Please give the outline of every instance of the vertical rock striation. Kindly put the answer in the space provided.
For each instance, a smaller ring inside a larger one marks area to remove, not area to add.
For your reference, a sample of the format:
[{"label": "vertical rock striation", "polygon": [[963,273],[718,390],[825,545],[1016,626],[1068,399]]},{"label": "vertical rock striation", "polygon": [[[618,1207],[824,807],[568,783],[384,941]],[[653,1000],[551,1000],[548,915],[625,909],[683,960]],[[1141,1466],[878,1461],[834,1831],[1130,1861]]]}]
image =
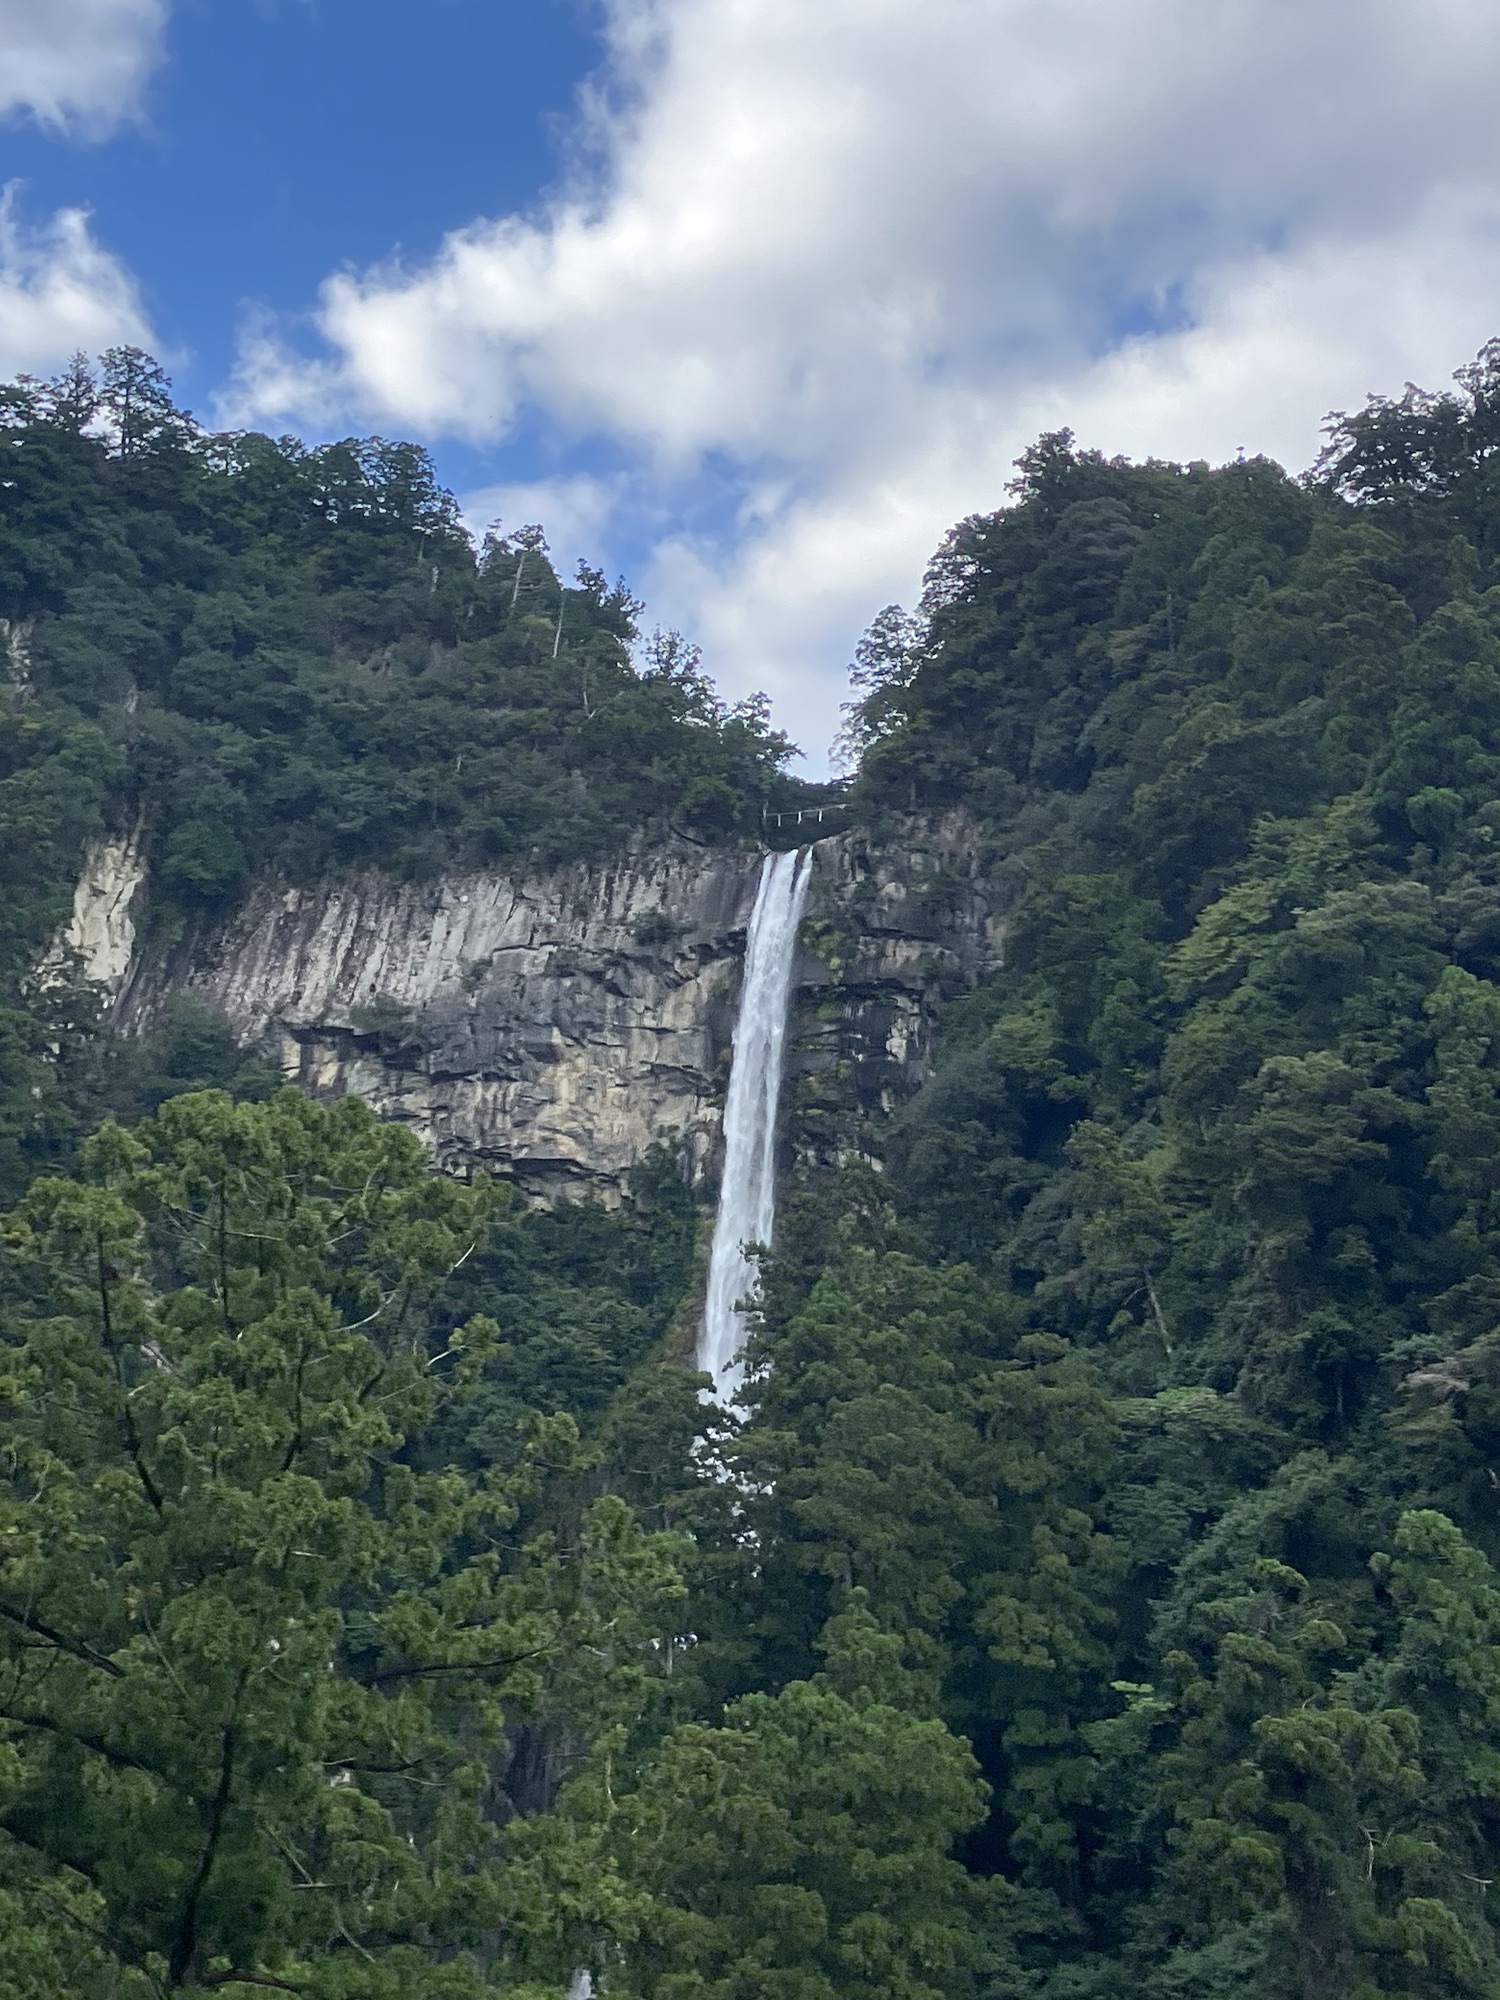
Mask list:
[{"label": "vertical rock striation", "polygon": [[[150,1027],[175,991],[189,993],[224,1016],[239,1041],[271,1049],[289,1078],[318,1093],[355,1092],[416,1131],[446,1168],[504,1171],[542,1195],[592,1187],[607,1193],[656,1141],[681,1149],[694,1174],[710,1166],[715,1152],[745,944],[761,857],[750,851],[706,850],[683,842],[638,845],[608,862],[512,873],[495,871],[410,884],[367,873],[300,887],[262,885],[227,922],[135,960],[116,1006],[116,1026],[133,1033]],[[935,999],[982,976],[997,961],[1001,929],[987,899],[970,826],[958,817],[906,823],[882,837],[842,835],[815,844],[809,912],[796,960],[790,1073],[798,1081],[796,1141],[821,1154],[857,1146],[860,1119],[911,1089],[927,1057]]]}]

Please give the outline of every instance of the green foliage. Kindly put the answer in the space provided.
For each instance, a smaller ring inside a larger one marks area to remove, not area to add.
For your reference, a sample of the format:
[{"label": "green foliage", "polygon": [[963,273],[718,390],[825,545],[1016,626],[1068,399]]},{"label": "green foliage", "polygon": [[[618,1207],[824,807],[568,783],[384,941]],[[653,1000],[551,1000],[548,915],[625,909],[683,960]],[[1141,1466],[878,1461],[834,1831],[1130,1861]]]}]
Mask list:
[{"label": "green foliage", "polygon": [[81,358],[58,380],[0,386],[0,1199],[12,1199],[32,1172],[65,1162],[73,1126],[55,1066],[38,1059],[54,1039],[26,993],[26,976],[66,911],[86,837],[138,825],[150,863],[150,921],[160,933],[229,905],[256,873],[309,880],[338,867],[380,866],[408,876],[514,860],[552,862],[604,854],[644,826],[676,827],[700,842],[738,837],[800,792],[783,768],[795,753],[755,698],[731,709],[719,703],[690,646],[659,634],[632,659],[640,603],[585,564],[569,583],[552,566],[539,528],[490,533],[476,552],[421,449],[372,437],[309,448],[290,438],[205,433],[172,403],[169,381],[151,357],[124,347],[105,355],[97,379]]},{"label": "green foliage", "polygon": [[[189,921],[258,872],[582,856],[647,820],[702,841],[739,836],[788,783],[761,704],[723,711],[692,648],[661,634],[627,662],[636,606],[589,570],[565,590],[533,529],[470,550],[420,454],[373,439],[322,448],[199,434],[142,355],[11,391],[0,574],[11,696],[0,722],[1,942],[0,1175],[8,1176],[0,1507],[0,1989],[25,2000],[281,1986],[310,1995],[561,1995],[575,1969],[640,2000],[1459,2000],[1500,1988],[1500,1204],[1500,489],[1495,482],[1497,353],[1489,347],[1448,397],[1409,395],[1336,420],[1316,476],[1295,483],[1270,463],[1131,467],[1046,436],[1023,457],[1010,507],[959,524],[935,556],[919,612],[882,611],[856,658],[852,800],[876,833],[915,838],[911,810],[963,808],[1006,929],[1004,968],[948,1009],[924,1087],[863,1135],[870,1159],[791,1175],[749,1340],[745,1407],[709,1407],[688,1363],[704,1215],[668,1154],[643,1161],[623,1204],[528,1211],[502,1191],[429,1176],[413,1144],[352,1106],[308,1106],[187,1005],[129,1050],[23,979],[62,914],[81,841],[140,818],[151,848],[157,922]],[[393,1049],[411,1024],[377,996],[358,1025]],[[33,1176],[111,1112],[71,1179]],[[643,919],[637,941],[671,957],[678,925],[670,910]]]},{"label": "green foliage", "polygon": [[972,1991],[982,1957],[979,1896],[948,1850],[982,1812],[983,1789],[966,1746],[935,1720],[921,1720],[860,1693],[846,1700],[822,1677],[736,1702],[718,1727],[684,1724],[663,1740],[631,1792],[604,1800],[589,1783],[561,1805],[563,1816],[579,1815],[638,1912],[638,1929],[622,1965],[600,1961],[611,1990],[662,2000],[752,1994],[814,2000],[873,1994],[884,2000],[931,2000]]},{"label": "green foliage", "polygon": [[575,1727],[628,1710],[654,1606],[676,1587],[665,1554],[612,1498],[585,1508],[566,1552],[555,1536],[513,1532],[545,1466],[577,1457],[576,1429],[565,1416],[527,1418],[508,1471],[419,1470],[404,1443],[481,1373],[497,1329],[481,1316],[435,1337],[432,1309],[452,1268],[486,1235],[496,1197],[428,1174],[415,1143],[351,1102],[323,1111],[287,1092],[258,1107],[208,1092],[176,1099],[130,1134],[108,1124],[85,1147],[80,1181],[38,1180],[6,1224],[10,1301],[2,1362],[7,1447],[0,1503],[0,1888],[9,1908],[10,1992],[211,1990],[266,1981],[325,1995],[471,1992],[513,1923],[506,1857],[494,1810],[497,1760],[511,1717],[535,1711],[564,1687]]},{"label": "green foliage", "polygon": [[[997,1802],[973,1860],[1056,1898],[1055,1928],[1016,1949],[1046,1995],[1489,1993],[1499,1981],[1487,1900],[1500,1834],[1480,1776],[1497,1738],[1487,1702],[1491,1560],[1500,1554],[1497,1216],[1500,704],[1500,519],[1492,470],[1496,356],[1488,347],[1452,397],[1409,396],[1336,420],[1319,475],[1298,485],[1267,464],[1130,467],[1046,437],[1023,459],[1013,507],[959,524],[933,561],[919,618],[883,613],[861,658],[857,795],[872,815],[962,804],[979,822],[992,883],[1011,894],[1005,972],[956,1008],[930,1081],[881,1136],[889,1174],[870,1252],[907,1254],[971,1296],[956,1342],[930,1307],[917,1334],[893,1301],[876,1314],[901,1351],[877,1363],[876,1405],[848,1344],[848,1251],[811,1260],[784,1311],[773,1283],[758,1412],[775,1496],[766,1573],[792,1549],[864,1588],[943,1717],[973,1740]],[[1062,1444],[1033,1402],[1021,1430],[1093,1537],[1091,1567],[1059,1535],[1047,1562],[994,1471],[968,1472],[961,1384],[1041,1340],[1098,1403],[1097,1427],[1074,1413]],[[1070,1613],[1065,1641],[1039,1643],[1053,1676],[1023,1707],[1005,1677],[971,1670],[987,1630],[966,1582],[969,1536],[980,1574],[1024,1573],[1010,1600]],[[798,1380],[802,1328],[816,1328],[831,1442],[823,1474],[776,1444]],[[907,1569],[871,1559],[886,1506],[900,1519]],[[1001,1547],[985,1549],[969,1495],[988,1498]]]},{"label": "green foliage", "polygon": [[[113,807],[142,813],[153,848],[155,891],[186,910],[233,895],[251,869],[310,876],[331,866],[373,863],[412,873],[515,855],[557,860],[605,851],[633,827],[680,813],[700,836],[747,826],[778,787],[788,748],[754,703],[727,713],[681,642],[657,642],[636,670],[628,657],[640,605],[585,565],[571,586],[557,578],[538,529],[489,534],[477,556],[419,449],[372,438],[308,449],[289,439],[206,434],[172,405],[166,377],[148,357],[122,349],[108,356],[97,392],[84,375],[5,391],[6,544],[13,552],[2,612],[25,637],[32,729],[101,729],[124,762],[103,774]],[[78,427],[79,399],[103,413],[103,426]],[[41,744],[27,760],[44,786]]]}]

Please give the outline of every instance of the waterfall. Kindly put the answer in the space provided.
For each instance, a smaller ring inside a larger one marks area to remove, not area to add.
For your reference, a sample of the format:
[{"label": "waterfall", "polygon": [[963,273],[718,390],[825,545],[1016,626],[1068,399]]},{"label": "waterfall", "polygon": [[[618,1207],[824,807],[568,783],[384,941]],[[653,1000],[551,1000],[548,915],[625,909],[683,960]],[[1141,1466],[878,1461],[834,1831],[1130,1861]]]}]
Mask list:
[{"label": "waterfall", "polygon": [[735,1305],[755,1291],[756,1267],[744,1246],[770,1243],[774,1219],[775,1132],[796,934],[806,900],[812,862],[810,849],[765,855],[749,928],[743,990],[735,1033],[724,1124],[725,1158],[711,1253],[706,1303],[698,1350],[698,1367],[713,1378],[715,1399],[726,1406],[735,1400],[744,1375],[738,1356],[744,1337],[743,1320]]}]

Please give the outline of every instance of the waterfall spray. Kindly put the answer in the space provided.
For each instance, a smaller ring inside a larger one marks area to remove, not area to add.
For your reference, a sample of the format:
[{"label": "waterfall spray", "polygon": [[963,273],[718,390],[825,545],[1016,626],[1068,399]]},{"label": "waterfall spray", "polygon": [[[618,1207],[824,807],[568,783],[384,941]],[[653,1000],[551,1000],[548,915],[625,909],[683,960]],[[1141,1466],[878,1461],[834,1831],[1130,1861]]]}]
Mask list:
[{"label": "waterfall spray", "polygon": [[715,1399],[725,1406],[735,1400],[744,1374],[738,1355],[744,1339],[743,1319],[736,1304],[754,1293],[757,1271],[746,1245],[770,1243],[774,1219],[775,1133],[796,934],[806,900],[812,864],[810,849],[765,855],[748,933],[744,983],[735,1033],[724,1124],[724,1165],[712,1246],[706,1302],[697,1355],[699,1369],[713,1377]]}]

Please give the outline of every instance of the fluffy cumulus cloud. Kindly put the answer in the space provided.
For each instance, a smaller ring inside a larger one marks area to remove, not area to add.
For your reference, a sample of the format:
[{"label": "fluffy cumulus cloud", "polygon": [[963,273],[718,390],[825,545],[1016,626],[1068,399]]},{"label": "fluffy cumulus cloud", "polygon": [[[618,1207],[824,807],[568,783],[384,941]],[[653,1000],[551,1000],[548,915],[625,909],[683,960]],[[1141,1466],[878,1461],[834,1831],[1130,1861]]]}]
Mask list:
[{"label": "fluffy cumulus cloud", "polygon": [[912,590],[926,552],[956,515],[997,503],[1012,457],[1038,428],[1066,423],[1109,450],[1224,457],[1241,445],[1306,463],[1324,410],[1411,377],[1438,381],[1500,325],[1500,10],[1484,0],[1161,0],[640,0],[613,0],[605,70],[585,106],[578,170],[540,215],[475,221],[452,234],[428,266],[331,277],[319,303],[320,355],[300,360],[258,328],[233,389],[234,414],[266,420],[340,414],[489,442],[523,419],[578,453],[603,443],[617,472],[587,489],[603,540],[644,543],[652,608],[695,627],[732,692],[764,684],[810,746],[831,733],[851,639],[880,601]]},{"label": "fluffy cumulus cloud", "polygon": [[[101,139],[138,112],[143,85],[160,57],[166,0],[0,0],[0,118],[31,116],[49,130],[76,138]],[[41,226],[29,226],[21,216],[15,184],[0,194],[0,376],[50,373],[78,349],[93,353],[116,343],[152,344],[151,331],[131,272],[94,237],[86,212],[63,208]]]},{"label": "fluffy cumulus cloud", "polygon": [[29,112],[46,126],[98,138],[138,110],[142,85],[160,57],[166,0],[0,0],[0,116]]},{"label": "fluffy cumulus cloud", "polygon": [[22,373],[45,375],[59,368],[73,352],[97,353],[112,345],[130,343],[150,347],[153,339],[133,278],[124,265],[94,239],[86,213],[71,208],[57,212],[43,228],[28,228],[18,217],[14,189],[7,189],[0,201],[0,380]]}]

